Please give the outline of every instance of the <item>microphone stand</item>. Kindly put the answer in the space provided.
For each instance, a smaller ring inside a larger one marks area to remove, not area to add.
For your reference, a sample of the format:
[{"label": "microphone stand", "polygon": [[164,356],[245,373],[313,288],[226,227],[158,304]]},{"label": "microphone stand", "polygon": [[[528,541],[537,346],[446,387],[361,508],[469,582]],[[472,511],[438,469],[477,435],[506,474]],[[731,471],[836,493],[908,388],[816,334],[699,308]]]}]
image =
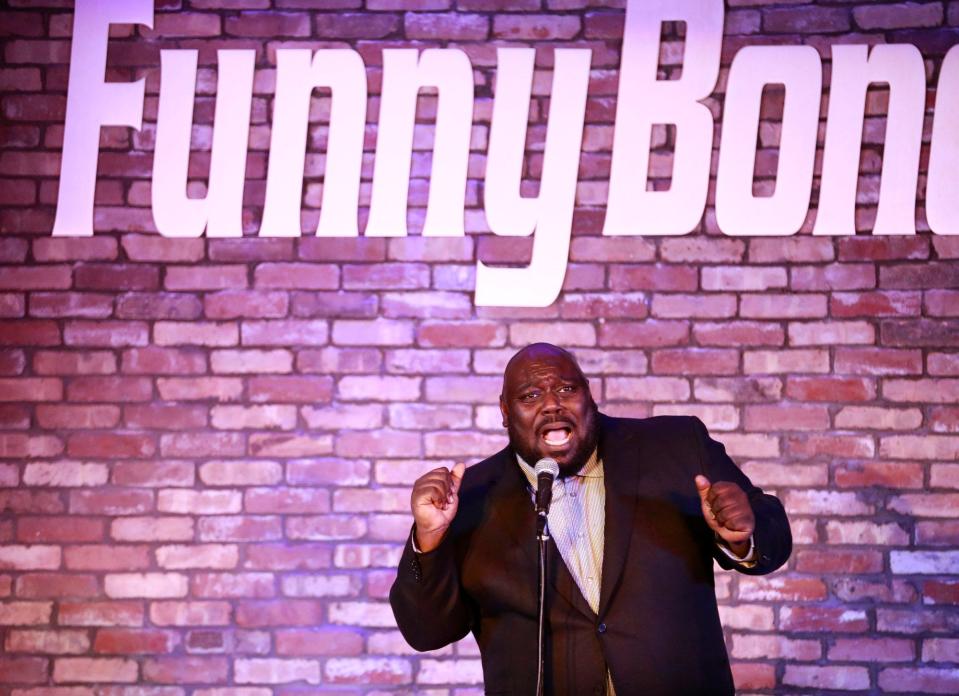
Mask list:
[{"label": "microphone stand", "polygon": [[541,510],[537,512],[537,539],[539,566],[538,581],[538,648],[536,696],[543,696],[544,690],[545,650],[545,621],[546,565],[547,545],[549,538],[547,527],[547,513]]}]

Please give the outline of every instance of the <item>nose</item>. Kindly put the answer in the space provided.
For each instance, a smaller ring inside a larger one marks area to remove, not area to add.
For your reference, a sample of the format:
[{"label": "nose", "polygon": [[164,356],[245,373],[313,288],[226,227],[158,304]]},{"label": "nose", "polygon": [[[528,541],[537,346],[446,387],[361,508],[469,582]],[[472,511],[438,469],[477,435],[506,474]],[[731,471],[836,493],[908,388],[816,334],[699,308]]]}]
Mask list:
[{"label": "nose", "polygon": [[543,404],[542,408],[543,412],[554,412],[560,410],[560,401],[556,393],[551,389],[546,389],[543,399]]}]

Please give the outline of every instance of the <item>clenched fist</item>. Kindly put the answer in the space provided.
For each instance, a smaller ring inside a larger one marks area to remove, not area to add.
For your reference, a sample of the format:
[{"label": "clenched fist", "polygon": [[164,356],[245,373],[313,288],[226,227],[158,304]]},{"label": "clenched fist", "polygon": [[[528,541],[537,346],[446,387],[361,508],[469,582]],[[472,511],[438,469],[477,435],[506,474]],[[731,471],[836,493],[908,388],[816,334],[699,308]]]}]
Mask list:
[{"label": "clenched fist", "polygon": [[745,492],[734,482],[720,481],[712,484],[707,477],[698,474],[695,478],[695,484],[701,500],[703,514],[707,524],[729,547],[737,556],[744,557],[749,549],[749,540],[755,529],[755,517]]},{"label": "clenched fist", "polygon": [[458,463],[450,470],[444,467],[437,468],[423,475],[415,481],[411,497],[411,506],[415,524],[416,545],[421,552],[429,552],[439,545],[457,511],[458,505],[458,493],[465,468],[464,463]]}]

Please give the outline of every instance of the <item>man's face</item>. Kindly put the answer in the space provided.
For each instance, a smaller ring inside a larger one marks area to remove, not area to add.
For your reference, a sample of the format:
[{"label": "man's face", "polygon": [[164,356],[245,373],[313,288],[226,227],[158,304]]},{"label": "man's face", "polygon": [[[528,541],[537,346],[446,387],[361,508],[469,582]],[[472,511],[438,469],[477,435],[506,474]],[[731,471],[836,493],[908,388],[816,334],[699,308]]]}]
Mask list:
[{"label": "man's face", "polygon": [[511,445],[531,466],[544,456],[557,460],[562,477],[574,474],[585,464],[596,445],[598,434],[596,409],[585,379],[575,362],[568,355],[556,348],[536,347],[519,354],[508,367],[504,379],[504,387],[500,403],[504,426],[507,427]]}]

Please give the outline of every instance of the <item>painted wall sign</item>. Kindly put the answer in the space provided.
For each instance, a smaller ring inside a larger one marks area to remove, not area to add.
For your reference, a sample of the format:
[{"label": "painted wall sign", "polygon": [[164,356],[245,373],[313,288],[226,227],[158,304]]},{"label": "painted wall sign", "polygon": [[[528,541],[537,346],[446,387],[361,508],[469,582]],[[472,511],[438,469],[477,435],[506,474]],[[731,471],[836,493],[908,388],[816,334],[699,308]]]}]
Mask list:
[{"label": "painted wall sign", "polygon": [[[715,122],[703,100],[713,93],[719,73],[724,17],[722,0],[630,0],[627,4],[604,235],[684,235],[697,227],[706,205]],[[534,236],[531,262],[525,269],[477,264],[475,304],[497,306],[547,306],[558,296],[567,266],[591,58],[589,48],[556,48],[540,192],[535,198],[519,195],[535,54],[533,48],[498,48],[496,87],[485,174],[485,213],[492,232],[504,236]],[[729,72],[721,125],[715,208],[719,229],[731,236],[783,236],[797,233],[809,209],[822,94],[822,60],[812,46],[747,46],[736,53]],[[866,95],[869,84],[888,83],[890,96],[875,235],[915,235],[915,205],[927,83],[923,56],[914,45],[833,45],[820,195],[813,235],[852,235]],[[405,236],[417,92],[423,85],[438,89],[435,137],[424,236],[462,236],[474,93],[473,70],[467,54],[458,49],[383,49],[383,84],[369,215],[363,234],[369,237]],[[315,87],[331,88],[333,94],[318,237],[359,236],[357,217],[367,95],[365,64],[352,49],[277,49],[276,94],[260,237],[301,236],[300,211],[311,93]],[[159,233],[168,237],[240,237],[255,50],[220,50],[209,182],[205,198],[188,198],[186,188],[197,69],[197,50],[161,50],[161,80],[154,161],[152,181],[152,211]],[[53,232],[54,236],[91,236],[100,130],[104,126],[142,127],[145,82],[117,83],[104,81],[110,24],[153,25],[153,0],[77,0],[75,12],[59,195]],[[926,187],[926,216],[934,234],[959,234],[959,198],[953,195],[959,163],[959,53],[954,46],[944,58],[939,74]],[[766,85],[783,85],[786,94],[774,190],[766,196],[752,192],[762,91]],[[669,189],[646,190],[652,128],[657,124],[672,124],[677,132]],[[673,80],[656,79],[662,21],[687,23],[682,76]]]}]

